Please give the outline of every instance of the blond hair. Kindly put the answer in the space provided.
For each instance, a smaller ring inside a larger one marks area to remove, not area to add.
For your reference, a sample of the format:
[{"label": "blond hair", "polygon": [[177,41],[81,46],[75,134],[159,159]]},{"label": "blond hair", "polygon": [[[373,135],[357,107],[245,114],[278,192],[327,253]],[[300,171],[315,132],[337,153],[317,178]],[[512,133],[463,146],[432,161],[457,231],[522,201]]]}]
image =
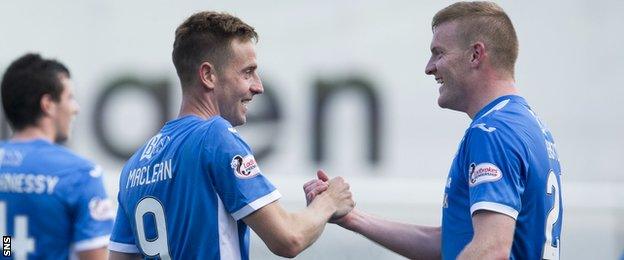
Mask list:
[{"label": "blond hair", "polygon": [[441,24],[449,22],[458,21],[458,40],[463,47],[467,47],[472,44],[478,41],[483,42],[488,50],[491,54],[491,61],[494,66],[508,72],[513,76],[515,64],[518,54],[518,41],[516,33],[511,20],[501,7],[494,3],[481,1],[473,2],[459,2],[451,5],[439,11],[434,17],[432,21],[432,31]]}]

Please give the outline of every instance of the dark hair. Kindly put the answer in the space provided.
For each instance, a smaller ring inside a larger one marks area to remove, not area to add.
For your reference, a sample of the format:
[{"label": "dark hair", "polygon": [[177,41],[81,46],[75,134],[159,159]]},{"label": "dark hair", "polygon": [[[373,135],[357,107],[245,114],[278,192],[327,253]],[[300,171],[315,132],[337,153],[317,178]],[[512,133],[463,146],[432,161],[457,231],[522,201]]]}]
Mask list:
[{"label": "dark hair", "polygon": [[44,59],[38,54],[28,53],[15,60],[7,69],[2,79],[1,88],[2,103],[5,115],[14,130],[21,130],[28,126],[35,125],[42,114],[40,103],[41,99],[45,94],[49,94],[54,101],[60,101],[61,94],[64,90],[59,77],[63,75],[70,77],[70,71],[61,63],[52,59]]},{"label": "dark hair", "polygon": [[458,39],[464,48],[477,41],[482,41],[491,52],[493,65],[511,73],[513,77],[515,64],[518,54],[518,41],[516,33],[511,20],[502,8],[493,2],[476,1],[474,2],[461,2],[455,3],[439,11],[434,17],[432,21],[432,29],[441,24],[454,21],[459,21]]},{"label": "dark hair", "polygon": [[245,23],[238,18],[229,14],[209,11],[205,11],[194,14],[188,18],[176,29],[172,57],[174,65],[183,87],[194,82],[195,71],[202,62],[208,61],[220,70],[225,64],[230,54],[230,44],[233,39],[245,40],[253,40],[257,41],[258,36],[254,28]]}]

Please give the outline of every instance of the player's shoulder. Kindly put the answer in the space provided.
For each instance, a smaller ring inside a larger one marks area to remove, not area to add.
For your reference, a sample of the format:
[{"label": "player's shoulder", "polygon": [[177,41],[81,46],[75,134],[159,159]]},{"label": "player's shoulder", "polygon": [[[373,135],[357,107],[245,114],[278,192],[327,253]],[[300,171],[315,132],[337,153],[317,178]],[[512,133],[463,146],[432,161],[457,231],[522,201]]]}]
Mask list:
[{"label": "player's shoulder", "polygon": [[190,130],[192,136],[205,136],[209,137],[220,134],[230,132],[235,132],[235,131],[231,124],[226,120],[220,116],[214,116],[207,119],[202,118],[195,115],[188,115],[168,122],[161,132],[167,132],[168,129],[175,129],[174,132],[185,132]]},{"label": "player's shoulder", "polygon": [[79,190],[90,189],[95,185],[101,183],[103,172],[102,168],[93,162],[64,146],[56,144],[48,144],[39,146],[36,153],[32,153],[31,158],[28,159],[28,164],[35,168],[37,173],[41,173],[52,178],[58,178],[58,183],[54,190],[60,194],[65,194],[61,197],[69,198],[67,194],[72,194]]},{"label": "player's shoulder", "polygon": [[496,135],[505,134],[512,134],[522,129],[535,123],[525,99],[519,96],[511,95],[499,98],[491,103],[478,113],[469,130],[470,134],[492,134]]},{"label": "player's shoulder", "polygon": [[92,168],[96,166],[93,162],[86,158],[80,155],[66,147],[59,145],[54,144],[48,148],[53,152],[49,154],[50,156],[50,160],[52,160],[61,166],[65,167],[80,168]]},{"label": "player's shoulder", "polygon": [[237,133],[236,129],[225,119],[220,116],[216,116],[213,118],[211,118],[210,123],[211,133],[219,134],[226,133],[232,134]]},{"label": "player's shoulder", "polygon": [[217,142],[230,142],[241,139],[236,129],[225,119],[219,116],[215,116],[207,121],[205,126],[206,130],[201,132],[205,133],[204,137],[212,143]]},{"label": "player's shoulder", "polygon": [[210,154],[220,154],[235,151],[239,152],[251,153],[251,149],[235,128],[226,120],[224,118],[217,116],[214,120],[210,129],[205,136],[202,147]]},{"label": "player's shoulder", "polygon": [[4,164],[34,173],[44,173],[48,175],[57,175],[70,176],[65,173],[74,173],[78,172],[96,175],[100,174],[101,170],[96,164],[66,147],[61,145],[38,139],[24,142],[7,141],[0,143],[0,155]]},{"label": "player's shoulder", "polygon": [[486,144],[508,147],[504,149],[520,149],[528,143],[530,143],[531,137],[535,135],[539,132],[539,127],[536,122],[535,118],[531,115],[530,109],[523,97],[513,95],[499,98],[486,106],[483,110],[478,113],[466,134],[466,139],[468,144],[479,146]]},{"label": "player's shoulder", "polygon": [[54,168],[54,171],[61,173],[68,173],[81,182],[101,178],[103,171],[101,167],[92,161],[63,146],[55,145],[54,149],[55,151],[54,155],[49,158],[50,162],[49,165]]}]

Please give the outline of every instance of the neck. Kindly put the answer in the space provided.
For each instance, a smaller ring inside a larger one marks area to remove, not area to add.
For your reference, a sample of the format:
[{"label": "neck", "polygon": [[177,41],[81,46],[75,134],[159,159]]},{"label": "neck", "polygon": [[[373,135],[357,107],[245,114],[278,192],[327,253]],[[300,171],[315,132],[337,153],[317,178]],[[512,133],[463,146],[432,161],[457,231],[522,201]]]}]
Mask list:
[{"label": "neck", "polygon": [[511,78],[507,79],[496,79],[487,81],[480,83],[480,86],[473,92],[475,95],[465,111],[471,119],[474,119],[475,115],[488,104],[497,98],[502,96],[518,94],[518,90],[515,86],[515,81]]},{"label": "neck", "polygon": [[182,117],[188,115],[195,115],[205,119],[215,116],[220,114],[218,107],[211,93],[195,93],[192,91],[184,91],[183,94],[181,106],[178,117]]},{"label": "neck", "polygon": [[53,143],[55,138],[52,130],[48,128],[36,126],[30,126],[25,128],[14,133],[11,140],[20,141],[27,141],[37,139],[42,139],[47,141]]}]

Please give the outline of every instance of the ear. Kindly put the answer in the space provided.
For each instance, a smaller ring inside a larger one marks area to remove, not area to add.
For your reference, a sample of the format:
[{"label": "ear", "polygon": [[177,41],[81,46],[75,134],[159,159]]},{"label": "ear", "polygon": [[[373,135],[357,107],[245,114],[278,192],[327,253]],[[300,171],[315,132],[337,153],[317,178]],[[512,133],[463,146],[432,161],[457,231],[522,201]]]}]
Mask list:
[{"label": "ear", "polygon": [[202,87],[206,87],[207,89],[212,90],[215,88],[217,79],[215,67],[210,63],[208,62],[204,62],[200,64],[198,74],[200,81]]},{"label": "ear", "polygon": [[471,50],[471,60],[470,58],[471,67],[476,68],[478,67],[485,61],[486,57],[485,44],[482,42],[477,42],[473,44],[472,43]]},{"label": "ear", "polygon": [[40,104],[41,110],[44,116],[50,116],[55,114],[56,112],[56,103],[52,98],[50,94],[44,94],[40,100]]}]

